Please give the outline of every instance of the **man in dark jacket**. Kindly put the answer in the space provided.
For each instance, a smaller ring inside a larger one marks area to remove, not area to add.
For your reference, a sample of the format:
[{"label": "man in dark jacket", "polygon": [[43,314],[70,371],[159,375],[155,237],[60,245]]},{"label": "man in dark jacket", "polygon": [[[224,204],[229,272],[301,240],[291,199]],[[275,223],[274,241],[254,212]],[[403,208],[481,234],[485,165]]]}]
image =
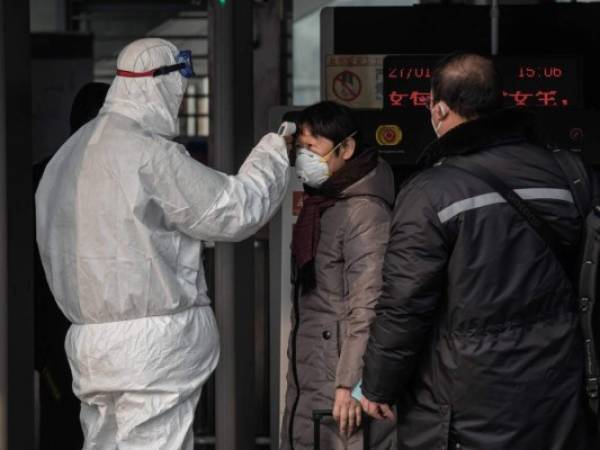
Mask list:
[{"label": "man in dark jacket", "polygon": [[531,120],[524,110],[501,110],[502,93],[498,76],[490,59],[464,54],[446,57],[432,74],[431,123],[439,138],[425,150],[421,162],[428,168],[408,182],[398,196],[393,214],[390,240],[383,268],[384,285],[364,360],[363,387],[363,408],[374,417],[390,416],[388,404],[397,404],[399,448],[415,450],[447,449],[490,450],[567,450],[595,448],[588,423],[582,385],[583,369],[583,342],[579,329],[575,292],[562,267],[544,240],[501,196],[480,179],[451,165],[467,160],[485,167],[517,192],[563,238],[565,245],[576,248],[582,233],[582,220],[575,206],[568,182],[550,151],[534,143]]}]

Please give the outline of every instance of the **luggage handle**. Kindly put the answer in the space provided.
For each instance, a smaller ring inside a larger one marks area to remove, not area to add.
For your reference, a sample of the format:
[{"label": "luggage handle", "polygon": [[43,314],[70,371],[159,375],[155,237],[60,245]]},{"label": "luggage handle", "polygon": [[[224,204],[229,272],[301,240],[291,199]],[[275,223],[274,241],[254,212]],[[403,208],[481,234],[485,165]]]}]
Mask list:
[{"label": "luggage handle", "polygon": [[[317,409],[312,411],[312,417],[314,424],[314,450],[320,450],[320,428],[322,419],[333,416],[332,410]],[[368,450],[370,447],[370,417],[363,412],[362,415],[363,443],[364,450]]]}]

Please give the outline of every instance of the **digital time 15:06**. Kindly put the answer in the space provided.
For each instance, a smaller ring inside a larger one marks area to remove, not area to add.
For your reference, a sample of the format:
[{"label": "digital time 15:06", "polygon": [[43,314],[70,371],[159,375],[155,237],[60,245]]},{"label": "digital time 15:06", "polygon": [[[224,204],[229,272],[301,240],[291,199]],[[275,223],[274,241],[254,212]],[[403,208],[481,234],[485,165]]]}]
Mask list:
[{"label": "digital time 15:06", "polygon": [[533,79],[537,78],[554,79],[559,79],[563,77],[564,72],[562,68],[557,66],[537,67],[524,66],[520,66],[518,72],[518,78],[523,79]]}]

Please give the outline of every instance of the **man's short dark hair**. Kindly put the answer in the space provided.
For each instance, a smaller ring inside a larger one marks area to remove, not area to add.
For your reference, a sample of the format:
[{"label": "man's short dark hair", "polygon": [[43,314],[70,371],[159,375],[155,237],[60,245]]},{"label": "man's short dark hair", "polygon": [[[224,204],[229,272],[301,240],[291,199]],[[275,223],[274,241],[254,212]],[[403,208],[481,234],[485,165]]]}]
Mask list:
[{"label": "man's short dark hair", "polygon": [[[358,128],[358,122],[351,108],[336,103],[331,101],[322,101],[306,108],[301,112],[298,118],[298,123],[299,127],[306,127],[316,137],[323,137],[328,139],[337,145],[353,133],[357,145],[353,157],[361,153],[362,149],[360,132]],[[339,153],[340,149],[335,150]]]},{"label": "man's short dark hair", "polygon": [[462,53],[448,55],[440,60],[432,73],[431,86],[433,104],[443,100],[450,109],[466,119],[471,119],[485,115],[501,107],[503,102],[502,91],[502,85],[499,74],[492,60],[476,54]]}]

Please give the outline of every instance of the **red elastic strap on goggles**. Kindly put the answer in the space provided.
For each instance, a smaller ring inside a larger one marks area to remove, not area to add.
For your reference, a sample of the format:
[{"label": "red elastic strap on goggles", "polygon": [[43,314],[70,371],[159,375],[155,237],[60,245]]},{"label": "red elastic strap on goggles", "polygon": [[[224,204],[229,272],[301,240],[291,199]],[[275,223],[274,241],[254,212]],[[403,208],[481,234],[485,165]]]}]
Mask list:
[{"label": "red elastic strap on goggles", "polygon": [[118,76],[134,78],[147,77],[149,77],[153,76],[156,69],[144,72],[134,72],[123,70],[117,69],[116,73],[117,75]]}]

